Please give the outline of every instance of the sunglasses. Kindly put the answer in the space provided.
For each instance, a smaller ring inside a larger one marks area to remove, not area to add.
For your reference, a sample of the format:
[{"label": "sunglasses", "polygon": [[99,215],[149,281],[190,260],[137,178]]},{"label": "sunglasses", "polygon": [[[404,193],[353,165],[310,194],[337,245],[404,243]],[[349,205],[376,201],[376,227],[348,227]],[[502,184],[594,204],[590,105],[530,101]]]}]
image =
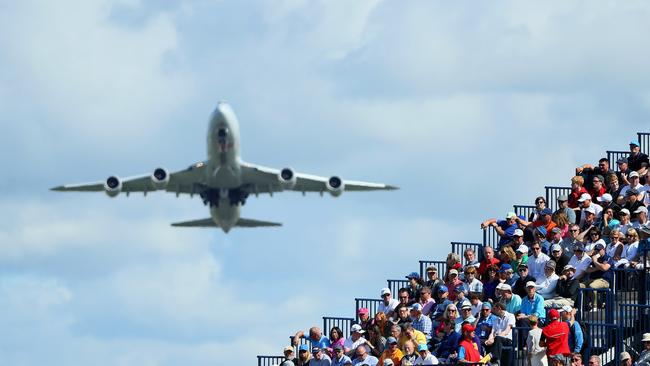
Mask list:
[{"label": "sunglasses", "polygon": [[580,230],[576,229],[572,229],[568,231],[572,232],[577,232]]},{"label": "sunglasses", "polygon": [[526,267],[522,268],[520,268],[519,267],[518,272],[523,272],[528,270],[528,268],[524,268]]}]

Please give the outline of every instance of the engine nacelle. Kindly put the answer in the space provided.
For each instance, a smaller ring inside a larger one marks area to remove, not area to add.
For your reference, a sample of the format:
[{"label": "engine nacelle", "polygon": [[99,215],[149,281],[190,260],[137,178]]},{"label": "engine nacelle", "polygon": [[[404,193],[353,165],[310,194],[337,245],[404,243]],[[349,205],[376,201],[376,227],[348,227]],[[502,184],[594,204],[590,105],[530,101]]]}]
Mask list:
[{"label": "engine nacelle", "polygon": [[106,180],[104,184],[105,191],[108,196],[110,197],[114,197],[118,195],[121,191],[122,187],[122,183],[120,179],[115,176],[111,176],[106,179]]},{"label": "engine nacelle", "polygon": [[292,189],[295,185],[297,181],[297,178],[295,172],[290,168],[283,168],[278,175],[278,179],[283,189]]},{"label": "engine nacelle", "polygon": [[337,197],[341,195],[345,188],[343,181],[339,177],[335,176],[331,176],[328,180],[326,184],[326,187],[328,191],[332,196]]},{"label": "engine nacelle", "polygon": [[156,168],[152,174],[151,176],[151,180],[154,187],[157,190],[165,189],[167,186],[169,182],[170,178],[168,171],[163,168]]}]

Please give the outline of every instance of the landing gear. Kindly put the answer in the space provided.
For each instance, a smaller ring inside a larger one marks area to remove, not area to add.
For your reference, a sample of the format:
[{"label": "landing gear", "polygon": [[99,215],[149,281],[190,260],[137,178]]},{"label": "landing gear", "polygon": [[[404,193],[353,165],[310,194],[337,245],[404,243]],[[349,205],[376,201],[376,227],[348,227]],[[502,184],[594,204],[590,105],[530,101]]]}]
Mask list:
[{"label": "landing gear", "polygon": [[249,193],[241,189],[238,188],[234,189],[213,189],[207,190],[201,193],[200,196],[202,198],[204,205],[212,207],[219,207],[220,202],[221,198],[226,198],[231,206],[235,206],[239,204],[245,205],[247,199],[249,195]]}]

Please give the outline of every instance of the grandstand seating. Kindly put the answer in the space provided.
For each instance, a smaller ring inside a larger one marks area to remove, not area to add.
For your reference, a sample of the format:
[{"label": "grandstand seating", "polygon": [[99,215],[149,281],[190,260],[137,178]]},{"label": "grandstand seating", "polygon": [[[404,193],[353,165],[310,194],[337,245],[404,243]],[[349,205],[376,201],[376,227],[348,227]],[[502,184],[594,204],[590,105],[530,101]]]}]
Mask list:
[{"label": "grandstand seating", "polygon": [[[576,318],[585,324],[588,340],[584,354],[600,356],[602,365],[613,366],[619,365],[619,352],[627,351],[636,359],[638,350],[642,349],[641,344],[642,333],[650,331],[650,267],[642,269],[613,269],[614,275],[608,289],[581,289],[576,308],[581,309],[588,293],[598,292],[599,299],[605,303],[605,308],[590,312],[580,311],[576,314]],[[349,337],[351,325],[358,321],[358,308],[367,308],[373,318],[381,301],[381,299],[355,298],[355,318],[323,316],[322,330],[325,336],[333,326],[337,326],[342,330],[344,337]],[[465,249],[472,248],[482,256],[482,247],[487,246],[495,247],[499,239],[496,229],[489,227],[482,231],[483,238],[482,243],[460,242],[451,242],[451,252],[462,256]],[[528,328],[514,327],[513,332],[512,358],[509,366],[527,366],[523,345],[518,344],[517,339],[526,339]],[[544,186],[547,205],[553,210],[557,209],[557,197],[563,194],[568,195],[571,191],[571,187]],[[421,277],[425,278],[426,267],[433,265],[437,267],[439,273],[446,273],[446,262],[438,260],[419,260],[419,270]],[[650,156],[650,132],[638,132],[637,137],[642,151]],[[285,357],[258,355],[258,366],[269,366],[281,363]],[[627,157],[630,151],[606,151],[611,168],[616,169],[616,160],[622,157]],[[387,286],[395,294],[399,289],[408,285],[408,281],[400,279],[387,279]],[[531,205],[513,205],[514,213],[527,217],[536,207]],[[308,344],[304,339],[299,343]],[[290,343],[294,337],[289,337]],[[650,255],[647,251],[644,256]]]}]

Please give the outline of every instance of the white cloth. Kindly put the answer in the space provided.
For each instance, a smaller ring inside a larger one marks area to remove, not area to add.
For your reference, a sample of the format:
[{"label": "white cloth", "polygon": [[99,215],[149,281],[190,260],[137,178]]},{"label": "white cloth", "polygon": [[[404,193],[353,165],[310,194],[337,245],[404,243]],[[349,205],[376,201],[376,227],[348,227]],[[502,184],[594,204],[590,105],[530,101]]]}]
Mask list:
[{"label": "white cloth", "polygon": [[351,336],[349,336],[344,342],[343,346],[347,351],[347,349],[352,350],[356,350],[357,347],[366,343],[366,339],[364,337],[360,337],[357,341],[353,341]]},{"label": "white cloth", "polygon": [[[502,317],[497,316],[493,326],[493,331],[494,329],[495,336],[499,335],[506,330],[509,326],[514,327],[516,322],[513,314],[508,312],[504,310],[504,316]],[[503,337],[512,340],[512,329]]]},{"label": "white cloth", "polygon": [[529,274],[535,278],[540,278],[544,276],[544,268],[546,263],[550,260],[549,256],[543,253],[539,252],[538,257],[532,256],[528,257],[528,264]]},{"label": "white cloth", "polygon": [[438,365],[439,363],[438,359],[432,354],[429,351],[428,354],[423,360],[421,356],[418,356],[418,357],[415,362],[414,365]]},{"label": "white cloth", "polygon": [[477,304],[476,306],[472,305],[472,315],[477,318],[479,317],[482,307],[483,303],[481,300],[477,300]]},{"label": "white cloth", "polygon": [[[593,203],[590,203],[589,207],[593,207],[595,211],[595,216],[596,218],[600,216],[600,215],[603,210],[602,206],[596,204],[592,202]],[[581,217],[579,225],[582,227],[585,221],[586,214],[585,213],[585,208],[582,208],[581,213]]]},{"label": "white cloth", "polygon": [[537,294],[541,295],[545,299],[552,299],[554,296],[555,298],[557,282],[559,279],[559,277],[554,271],[550,277],[543,276],[536,281]]},{"label": "white cloth", "polygon": [[377,309],[378,312],[382,312],[387,315],[389,314],[387,313],[394,311],[397,306],[399,305],[399,301],[396,299],[391,299],[388,305],[385,305],[383,299],[380,303]]},{"label": "white cloth", "polygon": [[633,261],[636,257],[638,252],[639,241],[636,241],[636,242],[629,244],[624,247],[626,247],[623,252],[624,252],[625,257],[628,261],[629,262]]},{"label": "white cloth", "polygon": [[[625,185],[621,190],[619,194],[619,197],[626,197],[626,194],[629,189],[630,189],[630,185]],[[644,191],[644,186],[639,183],[633,188],[636,188],[639,192]]]},{"label": "white cloth", "polygon": [[591,258],[584,254],[583,255],[581,259],[578,259],[576,255],[574,254],[571,258],[568,264],[572,265],[576,268],[576,272],[574,276],[574,277],[578,278],[582,275],[592,262]]},{"label": "white cloth", "polygon": [[530,366],[547,366],[547,359],[545,351],[545,348],[540,346],[540,341],[542,333],[542,329],[537,328],[529,331],[526,343],[527,343],[528,357]]},{"label": "white cloth", "polygon": [[595,242],[588,242],[584,244],[585,249],[585,253],[587,253],[593,250],[595,245],[597,244],[601,244],[605,247],[606,246],[606,242],[602,239],[600,239]]}]

